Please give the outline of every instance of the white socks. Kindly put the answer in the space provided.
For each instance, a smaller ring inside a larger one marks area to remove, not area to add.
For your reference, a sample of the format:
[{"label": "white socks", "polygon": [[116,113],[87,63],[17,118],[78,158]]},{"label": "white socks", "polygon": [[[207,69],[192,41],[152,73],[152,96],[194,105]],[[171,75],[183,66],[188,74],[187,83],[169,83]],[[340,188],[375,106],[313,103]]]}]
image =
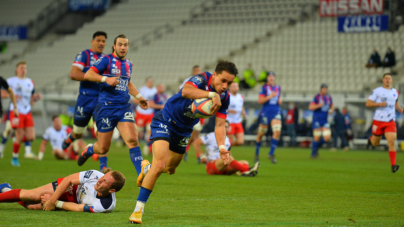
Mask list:
[{"label": "white socks", "polygon": [[38,160],[42,160],[44,156],[44,152],[41,152],[41,150],[38,154]]},{"label": "white socks", "polygon": [[32,147],[30,146],[25,146],[25,154],[29,154],[32,153]]},{"label": "white socks", "polygon": [[145,203],[138,201],[137,200],[136,206],[134,210],[134,212],[136,212],[140,210],[141,209],[142,209],[142,213],[144,213],[144,209]]}]

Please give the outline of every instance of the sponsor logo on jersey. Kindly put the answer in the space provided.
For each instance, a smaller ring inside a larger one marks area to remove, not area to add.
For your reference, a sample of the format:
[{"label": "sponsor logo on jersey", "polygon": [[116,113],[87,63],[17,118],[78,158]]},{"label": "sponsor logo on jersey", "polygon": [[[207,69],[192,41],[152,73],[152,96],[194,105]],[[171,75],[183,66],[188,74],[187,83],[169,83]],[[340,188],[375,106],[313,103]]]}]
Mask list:
[{"label": "sponsor logo on jersey", "polygon": [[124,119],[129,120],[134,120],[134,117],[132,112],[126,112],[124,115]]},{"label": "sponsor logo on jersey", "polygon": [[167,125],[160,123],[159,127],[163,129],[164,130],[156,130],[157,134],[158,133],[169,134],[167,135],[171,134],[168,132]]},{"label": "sponsor logo on jersey", "polygon": [[93,172],[94,171],[86,171],[85,176],[84,174],[84,178],[90,178],[90,177]]},{"label": "sponsor logo on jersey", "polygon": [[97,66],[101,61],[101,59],[98,59],[94,64],[94,66]]},{"label": "sponsor logo on jersey", "polygon": [[178,145],[184,147],[186,147],[188,144],[190,137],[184,137],[180,142]]},{"label": "sponsor logo on jersey", "polygon": [[83,107],[78,106],[77,108],[77,112],[81,115],[83,116],[84,115],[83,112]]},{"label": "sponsor logo on jersey", "polygon": [[109,118],[102,118],[102,124],[106,124],[108,127],[102,127],[106,129],[111,127],[111,121],[110,123]]}]

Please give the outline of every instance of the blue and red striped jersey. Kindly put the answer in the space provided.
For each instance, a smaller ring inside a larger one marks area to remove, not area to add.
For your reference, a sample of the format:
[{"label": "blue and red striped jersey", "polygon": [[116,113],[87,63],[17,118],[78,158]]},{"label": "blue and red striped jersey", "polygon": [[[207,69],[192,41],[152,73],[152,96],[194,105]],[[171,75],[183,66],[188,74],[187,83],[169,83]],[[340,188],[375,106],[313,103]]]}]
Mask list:
[{"label": "blue and red striped jersey", "polygon": [[[88,49],[81,52],[77,55],[73,64],[73,66],[77,66],[78,67],[85,73],[90,69],[90,67],[94,65],[96,61],[103,57],[105,55],[101,53],[101,54],[96,53],[89,49]],[[81,81],[80,84],[79,93],[81,94],[94,96],[98,96],[99,90],[99,88],[98,83],[89,81]]]},{"label": "blue and red striped jersey", "polygon": [[[182,128],[191,128],[199,122],[199,119],[195,117],[193,113],[191,108],[193,100],[182,97],[182,88],[180,91],[169,99],[168,100],[163,109],[163,114],[164,118],[172,122],[176,125]],[[191,77],[186,84],[190,84],[196,88],[203,90],[216,92],[211,85],[212,75],[208,72],[204,72],[204,73]],[[217,113],[216,116],[217,117],[225,119],[227,118],[227,112],[229,105],[230,100],[230,96],[228,90],[220,94],[222,106]]]},{"label": "blue and red striped jersey", "polygon": [[107,105],[118,105],[127,104],[130,98],[128,86],[131,78],[132,67],[132,63],[127,59],[121,59],[117,57],[113,54],[109,54],[98,60],[91,68],[96,72],[101,75],[109,77],[119,77],[119,83],[114,88],[106,83],[99,83],[100,90],[99,91],[99,97],[98,102]]}]

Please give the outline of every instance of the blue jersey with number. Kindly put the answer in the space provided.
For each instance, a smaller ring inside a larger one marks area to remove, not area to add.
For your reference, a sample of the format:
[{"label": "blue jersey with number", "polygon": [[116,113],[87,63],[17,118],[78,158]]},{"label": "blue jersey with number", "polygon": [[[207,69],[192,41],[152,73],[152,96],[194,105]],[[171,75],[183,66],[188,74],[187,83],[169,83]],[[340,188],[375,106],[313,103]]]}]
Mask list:
[{"label": "blue jersey with number", "polygon": [[[73,64],[73,66],[77,66],[78,67],[85,73],[94,65],[96,61],[105,56],[105,55],[101,53],[101,54],[96,53],[89,49],[88,49],[81,52],[77,55]],[[98,96],[99,92],[99,87],[98,83],[89,81],[81,81],[80,84],[79,93],[84,95],[97,96]]]},{"label": "blue jersey with number", "polygon": [[[162,111],[163,113],[164,119],[169,121],[182,128],[191,128],[199,122],[199,119],[195,117],[193,113],[191,108],[193,100],[182,97],[182,88],[179,92],[170,98],[165,105]],[[196,88],[207,91],[215,91],[211,85],[212,75],[208,72],[204,72],[204,73],[191,77],[186,84],[190,84]],[[221,101],[222,105],[216,115],[216,117],[227,119],[227,112],[230,100],[229,93],[227,89],[226,91],[220,94]]]},{"label": "blue jersey with number", "polygon": [[328,94],[324,96],[317,94],[314,98],[312,102],[313,103],[318,104],[323,102],[324,104],[323,106],[313,111],[313,120],[322,121],[326,122],[327,120],[329,111],[333,104],[331,96]]},{"label": "blue jersey with number", "polygon": [[100,89],[98,102],[104,105],[120,105],[127,104],[130,98],[128,86],[131,78],[132,64],[128,59],[121,59],[117,57],[113,54],[109,54],[102,58],[97,61],[91,68],[97,73],[104,76],[111,77],[119,77],[117,86],[111,86],[106,83],[99,83]]},{"label": "blue jersey with number", "polygon": [[272,86],[267,83],[265,83],[262,87],[259,93],[259,96],[264,97],[265,97],[272,94],[272,93],[276,93],[277,95],[266,102],[263,105],[261,112],[272,112],[276,113],[280,111],[279,100],[281,92],[281,88],[280,86],[276,84],[273,86]]},{"label": "blue jersey with number", "polygon": [[[154,104],[161,105],[165,105],[168,99],[166,94],[164,93],[157,93],[156,95],[155,93],[153,100],[156,103]],[[155,112],[153,113],[156,113],[162,110],[160,109],[155,109]]]}]

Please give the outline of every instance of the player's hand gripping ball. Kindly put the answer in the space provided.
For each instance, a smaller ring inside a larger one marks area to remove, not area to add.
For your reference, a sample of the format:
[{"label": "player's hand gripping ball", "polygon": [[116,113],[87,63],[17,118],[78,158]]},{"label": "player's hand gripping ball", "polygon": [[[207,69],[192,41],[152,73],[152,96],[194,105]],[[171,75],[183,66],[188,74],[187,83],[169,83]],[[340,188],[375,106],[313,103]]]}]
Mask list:
[{"label": "player's hand gripping ball", "polygon": [[213,114],[211,110],[210,110],[213,103],[211,99],[205,98],[200,98],[202,99],[197,99],[193,101],[192,106],[192,113],[198,118],[209,118],[213,116]]}]

